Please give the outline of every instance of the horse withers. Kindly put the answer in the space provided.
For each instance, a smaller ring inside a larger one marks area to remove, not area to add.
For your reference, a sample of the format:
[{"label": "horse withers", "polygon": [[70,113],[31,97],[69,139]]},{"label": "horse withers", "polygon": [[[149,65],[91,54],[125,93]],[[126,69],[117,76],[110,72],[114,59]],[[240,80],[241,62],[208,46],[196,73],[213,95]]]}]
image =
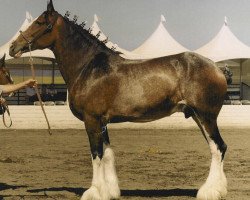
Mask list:
[{"label": "horse withers", "polygon": [[223,169],[223,160],[227,147],[220,135],[217,123],[217,118],[222,106],[227,89],[227,81],[221,70],[211,61],[197,54],[188,52],[154,59],[137,61],[121,58],[120,53],[106,47],[105,42],[100,41],[81,26],[58,13],[54,9],[52,0],[50,0],[45,11],[12,43],[9,52],[11,56],[16,57],[29,50],[50,48],[54,54],[62,75],[67,85],[69,93],[69,105],[72,112],[76,117],[84,122],[90,145],[93,168],[93,178],[91,187],[83,195],[81,200],[104,200],[117,199],[121,196],[114,164],[114,155],[110,145],[107,128],[107,123],[130,122],[148,122],[168,116],[176,112],[183,112],[186,118],[192,117],[199,127],[209,145],[212,156],[210,171],[206,181],[198,191],[197,198],[204,200],[218,200],[225,197],[227,193],[227,181]]}]

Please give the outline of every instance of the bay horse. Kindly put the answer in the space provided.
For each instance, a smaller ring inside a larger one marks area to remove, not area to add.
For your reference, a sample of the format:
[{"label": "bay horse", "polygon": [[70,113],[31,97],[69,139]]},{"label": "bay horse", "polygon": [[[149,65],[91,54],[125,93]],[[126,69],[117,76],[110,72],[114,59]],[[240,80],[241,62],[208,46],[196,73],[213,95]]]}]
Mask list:
[{"label": "bay horse", "polygon": [[82,194],[81,200],[102,200],[119,199],[120,191],[114,163],[114,154],[111,147],[106,124],[124,122],[148,122],[168,116],[176,112],[183,112],[186,118],[192,117],[199,127],[209,145],[212,157],[211,167],[207,180],[198,191],[197,198],[204,200],[218,200],[225,197],[227,193],[227,181],[223,169],[223,160],[227,147],[220,134],[217,124],[217,118],[222,106],[227,89],[227,81],[221,70],[211,61],[197,54],[189,52],[147,60],[129,60],[121,57],[120,53],[108,48],[105,44],[75,22],[55,11],[52,0],[47,3],[47,9],[23,32],[17,38],[10,47],[9,54],[14,57],[18,57],[23,53],[32,50],[50,48],[53,52],[69,91],[69,105],[73,115],[84,122],[90,145],[93,169],[92,186]]},{"label": "bay horse", "polygon": [[9,71],[6,67],[5,62],[5,55],[6,57],[5,53],[1,59],[0,57],[0,85],[13,84],[14,82],[11,76]]}]

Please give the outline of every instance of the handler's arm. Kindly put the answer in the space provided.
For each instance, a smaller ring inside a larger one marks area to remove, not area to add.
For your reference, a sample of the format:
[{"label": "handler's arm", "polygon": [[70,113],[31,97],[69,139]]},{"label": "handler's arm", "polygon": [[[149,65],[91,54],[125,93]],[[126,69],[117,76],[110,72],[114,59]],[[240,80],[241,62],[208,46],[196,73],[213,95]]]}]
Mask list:
[{"label": "handler's arm", "polygon": [[9,85],[2,85],[2,92],[5,93],[9,93],[14,92],[20,89],[27,87],[33,87],[37,85],[37,81],[33,79],[28,79],[30,80],[27,80],[23,82],[17,84]]}]

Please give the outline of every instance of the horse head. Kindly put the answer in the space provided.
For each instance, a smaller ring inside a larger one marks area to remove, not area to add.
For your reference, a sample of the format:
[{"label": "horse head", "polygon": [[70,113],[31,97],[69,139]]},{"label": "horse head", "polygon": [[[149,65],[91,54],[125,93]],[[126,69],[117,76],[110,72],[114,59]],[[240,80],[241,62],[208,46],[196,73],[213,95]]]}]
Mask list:
[{"label": "horse head", "polygon": [[[4,55],[0,60],[0,85],[13,84],[14,84],[14,82],[11,76],[9,71],[6,67],[5,62],[5,53]],[[12,96],[16,93],[10,93],[9,96]]]},{"label": "horse head", "polygon": [[4,55],[0,60],[0,85],[13,84],[14,82],[12,78],[8,69],[6,68],[5,63],[5,53]]},{"label": "horse head", "polygon": [[20,34],[16,40],[12,42],[9,51],[10,56],[15,57],[20,57],[22,54],[31,50],[50,48],[52,48],[55,42],[59,24],[60,26],[60,19],[62,19],[62,17],[55,11],[52,0],[50,0],[47,5],[47,10],[42,13],[24,32],[20,31]]}]

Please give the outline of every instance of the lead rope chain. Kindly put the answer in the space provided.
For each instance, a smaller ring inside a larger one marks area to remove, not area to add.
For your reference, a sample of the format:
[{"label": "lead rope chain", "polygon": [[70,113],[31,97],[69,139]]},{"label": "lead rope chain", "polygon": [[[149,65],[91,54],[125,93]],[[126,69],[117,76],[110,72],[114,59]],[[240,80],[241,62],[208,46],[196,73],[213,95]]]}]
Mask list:
[{"label": "lead rope chain", "polygon": [[[37,86],[34,87],[39,101],[41,107],[45,118],[47,123],[48,128],[48,132],[51,136],[52,134],[51,129],[47,116],[45,112],[44,106],[43,106],[41,97]],[[28,43],[29,47],[29,52],[30,56],[29,60],[31,68],[32,76],[32,77],[35,81],[36,76],[35,78],[35,72],[33,64],[33,59],[31,53],[31,43]]]}]

